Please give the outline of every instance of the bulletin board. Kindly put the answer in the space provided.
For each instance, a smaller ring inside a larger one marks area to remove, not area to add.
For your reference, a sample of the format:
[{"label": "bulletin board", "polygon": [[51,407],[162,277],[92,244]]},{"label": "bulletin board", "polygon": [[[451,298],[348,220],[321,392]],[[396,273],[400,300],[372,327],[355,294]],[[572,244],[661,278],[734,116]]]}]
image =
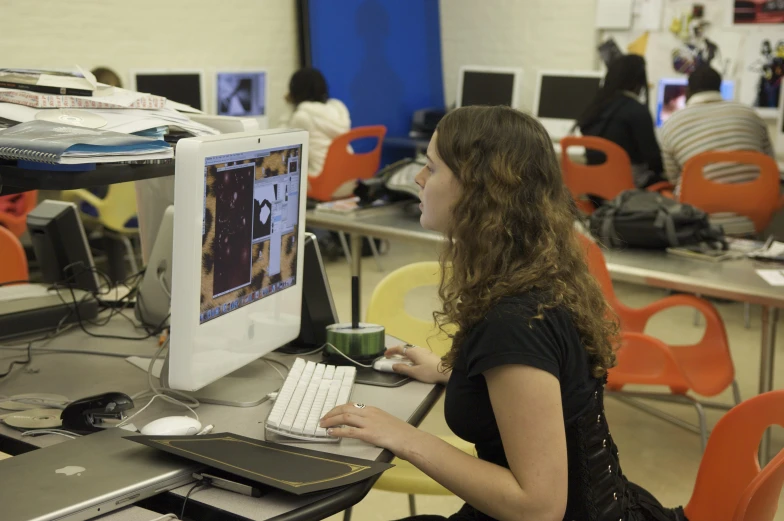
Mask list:
[{"label": "bulletin board", "polygon": [[624,52],[632,42],[643,43],[649,81],[655,85],[662,78],[686,77],[700,63],[709,62],[724,78],[735,82],[735,100],[757,108],[762,117],[775,118],[784,74],[784,8],[765,0],[629,0],[632,4],[632,16],[627,29],[610,29],[601,31],[600,42],[612,38]]}]

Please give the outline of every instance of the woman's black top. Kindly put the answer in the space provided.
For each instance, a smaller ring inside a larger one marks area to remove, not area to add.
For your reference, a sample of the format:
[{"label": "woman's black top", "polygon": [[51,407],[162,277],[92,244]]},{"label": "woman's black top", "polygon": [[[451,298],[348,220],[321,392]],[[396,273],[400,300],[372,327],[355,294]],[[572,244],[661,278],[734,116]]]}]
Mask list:
[{"label": "woman's black top", "polygon": [[[596,117],[580,126],[581,135],[600,137],[616,143],[627,152],[632,165],[646,167],[653,174],[647,184],[662,180],[663,166],[661,151],[655,135],[653,119],[647,107],[635,99],[625,94],[618,94]],[[592,165],[604,163],[604,153],[589,150],[586,155],[587,163]]]},{"label": "woman's black top", "polygon": [[[527,365],[550,373],[559,380],[566,433],[568,464],[568,497],[565,520],[595,521],[683,520],[682,512],[665,509],[646,491],[628,482],[621,472],[616,449],[609,432],[603,409],[603,381],[591,375],[589,358],[569,313],[561,308],[547,309],[540,315],[538,308],[539,298],[532,293],[503,299],[477,324],[468,332],[462,344],[446,389],[445,414],[448,425],[457,436],[475,444],[479,458],[509,468],[483,372],[495,367],[511,364]],[[488,516],[467,505],[452,517],[456,519],[491,520]],[[528,418],[534,425],[538,418]]]}]

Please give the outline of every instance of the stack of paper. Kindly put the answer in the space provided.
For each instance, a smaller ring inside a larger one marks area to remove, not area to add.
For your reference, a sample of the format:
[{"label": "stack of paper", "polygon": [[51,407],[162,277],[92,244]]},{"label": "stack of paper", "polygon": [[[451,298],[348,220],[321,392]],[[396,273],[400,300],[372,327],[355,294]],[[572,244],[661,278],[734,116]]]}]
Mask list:
[{"label": "stack of paper", "polygon": [[164,97],[141,93],[97,83],[93,75],[78,68],[78,73],[67,73],[27,69],[0,69],[0,130],[36,120],[43,120],[91,129],[98,129],[157,138],[161,138],[168,132],[183,132],[194,136],[215,135],[221,131],[191,120],[186,114],[203,112],[186,105],[168,100]]},{"label": "stack of paper", "polygon": [[[195,136],[211,135],[220,134],[217,130],[191,120],[185,115],[171,108],[166,107],[159,109],[152,110],[136,109],[91,109],[84,114],[95,114],[106,120],[106,124],[98,128],[129,134],[141,132],[162,127],[167,127],[188,132]],[[0,102],[0,118],[22,123],[32,121],[49,112],[55,113],[58,109],[47,109],[43,110],[17,104]],[[74,109],[69,112],[78,114],[78,110]]]},{"label": "stack of paper", "polygon": [[41,163],[68,164],[105,163],[146,160],[173,159],[173,150],[169,144],[161,140],[118,133],[104,130],[91,129],[37,120],[25,123],[0,131],[0,157]]}]

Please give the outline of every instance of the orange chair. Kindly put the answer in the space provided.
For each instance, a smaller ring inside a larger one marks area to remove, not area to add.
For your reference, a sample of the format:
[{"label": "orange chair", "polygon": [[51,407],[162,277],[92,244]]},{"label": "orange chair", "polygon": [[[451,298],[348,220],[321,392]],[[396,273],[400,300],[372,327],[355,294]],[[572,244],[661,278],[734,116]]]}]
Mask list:
[{"label": "orange chair", "polygon": [[17,237],[21,237],[27,229],[26,218],[28,213],[34,209],[37,203],[38,191],[28,191],[22,193],[5,196],[0,197],[0,225],[8,229]]},{"label": "orange chair", "polygon": [[759,444],[764,431],[772,425],[784,426],[784,390],[776,390],[750,398],[726,413],[715,425],[701,461],[692,495],[684,510],[689,521],[772,521],[777,507],[783,475],[784,451],[779,453],[761,472],[757,454]]},{"label": "orange chair", "polygon": [[[371,178],[379,170],[383,140],[386,133],[386,127],[382,125],[358,127],[334,139],[329,148],[321,174],[317,177],[309,179],[308,198],[323,202],[332,200],[336,191],[345,183],[356,180]],[[376,144],[371,151],[364,153],[354,153],[350,147],[351,142],[364,138],[376,138]],[[351,263],[350,251],[345,233],[339,232],[342,249],[349,263]],[[375,241],[368,237],[371,249],[379,271],[383,271]]]},{"label": "orange chair", "polygon": [[[654,415],[700,434],[704,450],[707,439],[707,427],[703,407],[730,409],[730,405],[711,402],[700,402],[687,394],[688,390],[702,396],[713,397],[732,386],[735,403],[740,401],[739,389],[734,379],[734,367],[731,357],[725,328],[720,316],[713,306],[705,300],[689,295],[675,295],[664,298],[642,308],[632,308],[620,302],[614,292],[611,279],[600,248],[587,237],[580,235],[581,241],[587,249],[587,260],[590,271],[598,281],[608,302],[619,318],[622,333],[621,346],[617,353],[617,365],[608,372],[607,393]],[[706,328],[702,339],[694,345],[669,345],[644,333],[645,326],[653,315],[663,310],[679,306],[695,307],[706,319]],[[674,417],[630,398],[643,398],[688,404],[694,406],[698,413],[699,424],[697,428]],[[630,392],[621,390],[628,384],[657,385],[670,388],[668,393]]]},{"label": "orange chair", "polygon": [[[378,171],[380,164],[382,144],[386,133],[386,127],[382,125],[373,126],[357,127],[334,139],[329,148],[321,174],[317,177],[309,179],[308,197],[322,202],[332,200],[335,192],[340,186],[349,181],[370,178]],[[350,143],[363,138],[377,138],[376,146],[369,153],[353,153],[350,148]]]},{"label": "orange chair", "polygon": [[4,227],[0,227],[0,251],[3,252],[0,256],[0,284],[5,284],[16,281],[25,281],[29,280],[28,264],[24,249],[17,236]]},{"label": "orange chair", "polygon": [[[731,212],[748,217],[754,223],[756,233],[762,232],[769,224],[775,212],[784,205],[784,196],[780,195],[778,166],[772,158],[762,153],[751,151],[711,151],[698,154],[687,161],[683,169],[681,182],[680,201],[697,207],[708,213]],[[705,166],[722,162],[740,163],[758,166],[760,175],[753,181],[742,183],[718,183],[707,179],[702,175]]]},{"label": "orange chair", "polygon": [[771,460],[747,488],[736,509],[733,521],[773,521],[778,507],[778,503],[784,482],[784,450]]},{"label": "orange chair", "polygon": [[[561,165],[564,182],[571,194],[578,208],[585,214],[591,214],[595,209],[595,205],[586,199],[586,195],[591,194],[609,200],[614,199],[617,195],[626,190],[635,189],[632,174],[631,162],[626,152],[618,145],[608,140],[592,136],[569,136],[561,139],[560,143],[562,160]],[[570,157],[568,151],[568,147],[583,147],[605,153],[606,161],[599,165],[587,165],[574,162]]]}]

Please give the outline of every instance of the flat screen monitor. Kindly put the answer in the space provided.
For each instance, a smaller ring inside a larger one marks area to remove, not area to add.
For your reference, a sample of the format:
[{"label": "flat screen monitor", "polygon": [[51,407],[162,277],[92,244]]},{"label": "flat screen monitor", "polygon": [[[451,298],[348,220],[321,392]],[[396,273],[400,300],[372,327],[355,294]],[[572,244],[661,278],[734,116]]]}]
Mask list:
[{"label": "flat screen monitor", "polygon": [[171,336],[168,359],[168,386],[174,389],[193,391],[200,389],[295,339],[300,331],[303,269],[304,219],[307,175],[308,137],[307,132],[292,130],[271,130],[182,139],[178,142],[175,165],[175,201],[171,299]]},{"label": "flat screen monitor", "polygon": [[267,93],[266,78],[266,71],[247,71],[245,72],[216,72],[216,114],[224,116],[266,116]]},{"label": "flat screen monitor", "polygon": [[[657,87],[656,126],[659,127],[673,114],[686,106],[686,94],[688,83],[688,78],[666,78],[660,80]],[[723,80],[721,86],[721,93],[723,99],[731,101],[735,99],[735,85],[733,80]]]},{"label": "flat screen monitor", "polygon": [[206,110],[203,83],[203,75],[201,71],[191,70],[172,70],[170,71],[132,71],[131,77],[133,82],[132,89],[138,91],[165,97],[173,101],[188,105],[199,110]]},{"label": "flat screen monitor", "polygon": [[39,263],[43,282],[63,285],[93,293],[97,293],[99,289],[99,281],[88,240],[76,205],[70,202],[50,200],[45,200],[28,214],[26,220],[36,259]]},{"label": "flat screen monitor", "polygon": [[551,136],[556,140],[568,135],[575,122],[579,118],[600,89],[603,75],[600,71],[540,71],[538,75],[534,101],[535,114]]},{"label": "flat screen monitor", "polygon": [[490,106],[503,105],[518,109],[518,91],[521,85],[523,70],[518,68],[466,66],[460,68],[457,92],[457,107],[476,105],[485,105]]}]

